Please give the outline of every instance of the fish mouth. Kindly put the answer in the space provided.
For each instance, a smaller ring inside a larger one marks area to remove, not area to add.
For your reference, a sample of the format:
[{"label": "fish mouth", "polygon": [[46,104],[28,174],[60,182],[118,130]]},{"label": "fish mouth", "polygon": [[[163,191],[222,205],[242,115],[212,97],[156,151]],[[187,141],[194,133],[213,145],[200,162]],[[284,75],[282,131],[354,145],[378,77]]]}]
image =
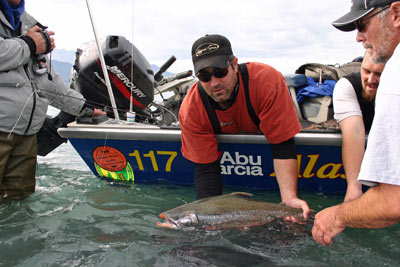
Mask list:
[{"label": "fish mouth", "polygon": [[159,218],[165,219],[165,222],[157,222],[157,226],[161,227],[170,228],[178,228],[178,226],[177,221],[173,220],[173,219],[168,217],[166,214],[162,213],[160,215],[159,213]]},{"label": "fish mouth", "polygon": [[159,216],[160,218],[165,219],[165,222],[157,222],[157,226],[161,227],[172,228],[179,228],[185,226],[193,225],[198,223],[198,219],[196,215],[192,213],[190,213],[181,217],[174,219],[170,217],[166,214],[162,212]]}]

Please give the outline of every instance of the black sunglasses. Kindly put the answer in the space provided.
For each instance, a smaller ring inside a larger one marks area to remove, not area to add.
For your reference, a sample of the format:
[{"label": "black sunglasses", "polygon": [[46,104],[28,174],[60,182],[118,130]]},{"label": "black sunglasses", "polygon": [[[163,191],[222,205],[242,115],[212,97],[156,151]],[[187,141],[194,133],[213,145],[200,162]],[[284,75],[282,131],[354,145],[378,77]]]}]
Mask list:
[{"label": "black sunglasses", "polygon": [[391,7],[388,5],[377,12],[369,15],[365,17],[361,18],[355,22],[356,27],[359,32],[363,31],[366,26],[366,24],[365,22],[369,19],[382,12]]},{"label": "black sunglasses", "polygon": [[199,71],[196,75],[201,82],[209,82],[213,76],[217,78],[222,78],[226,76],[229,70],[229,66],[232,62],[233,61],[228,62],[228,63],[226,68],[219,68],[215,67],[212,72],[208,72],[203,70]]}]

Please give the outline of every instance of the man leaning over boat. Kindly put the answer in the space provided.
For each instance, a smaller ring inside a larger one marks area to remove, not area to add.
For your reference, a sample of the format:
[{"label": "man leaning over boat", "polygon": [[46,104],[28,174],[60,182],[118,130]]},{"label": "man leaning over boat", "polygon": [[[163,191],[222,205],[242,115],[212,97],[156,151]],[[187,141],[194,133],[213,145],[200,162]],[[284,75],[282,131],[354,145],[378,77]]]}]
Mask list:
[{"label": "man leaning over boat", "polygon": [[362,195],[362,185],[357,180],[358,175],[365,149],[366,139],[366,133],[368,133],[371,127],[374,115],[375,103],[375,99],[380,79],[381,74],[384,68],[385,64],[381,63],[374,64],[369,53],[365,53],[360,72],[356,72],[345,76],[338,81],[334,89],[333,98],[334,116],[338,123],[342,133],[342,159],[347,181],[347,189],[344,201],[350,201]]},{"label": "man leaning over boat", "polygon": [[223,186],[216,134],[245,132],[250,133],[262,132],[268,140],[271,145],[274,167],[281,195],[282,202],[289,206],[303,209],[303,214],[306,218],[310,212],[308,204],[297,197],[297,158],[296,149],[293,137],[302,129],[294,108],[283,76],[272,67],[264,64],[252,62],[238,65],[238,60],[233,54],[230,42],[226,37],[216,34],[211,34],[202,37],[195,41],[192,47],[192,58],[196,75],[199,80],[191,89],[183,101],[179,114],[182,143],[182,153],[185,158],[195,163],[195,188],[198,199],[222,194]]}]

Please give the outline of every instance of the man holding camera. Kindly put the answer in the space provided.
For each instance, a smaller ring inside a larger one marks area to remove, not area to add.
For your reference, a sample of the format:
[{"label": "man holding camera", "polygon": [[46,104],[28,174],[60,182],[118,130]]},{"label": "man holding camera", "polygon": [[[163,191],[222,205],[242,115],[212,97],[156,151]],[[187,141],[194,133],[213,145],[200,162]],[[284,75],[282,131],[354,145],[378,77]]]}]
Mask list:
[{"label": "man holding camera", "polygon": [[[0,122],[0,203],[3,198],[16,199],[21,199],[30,195],[35,191],[35,176],[37,152],[37,142],[36,135],[43,124],[49,104],[75,116],[90,108],[86,106],[85,101],[81,94],[67,87],[61,77],[51,67],[46,54],[52,51],[56,46],[53,38],[54,32],[45,30],[46,28],[25,12],[25,0],[0,0]],[[101,110],[91,110],[97,115],[102,114]]]}]

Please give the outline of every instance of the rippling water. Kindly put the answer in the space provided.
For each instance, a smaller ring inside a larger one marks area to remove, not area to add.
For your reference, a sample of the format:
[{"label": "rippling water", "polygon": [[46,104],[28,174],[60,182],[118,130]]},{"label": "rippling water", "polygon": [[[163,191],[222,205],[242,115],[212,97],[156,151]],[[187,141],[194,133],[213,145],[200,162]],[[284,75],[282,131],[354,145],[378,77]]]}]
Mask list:
[{"label": "rippling water", "polygon": [[[294,231],[292,226],[278,222],[264,227],[259,227],[248,230],[226,230],[214,231],[161,229],[156,226],[160,212],[194,200],[194,189],[189,186],[179,186],[165,183],[125,185],[99,179],[94,176],[69,144],[65,144],[44,158],[40,158],[37,173],[37,190],[33,195],[22,201],[8,201],[0,206],[0,266],[253,266],[400,266],[400,229],[398,225],[386,229],[371,230],[348,229],[335,238],[333,246],[323,247],[316,244],[310,234],[311,228],[300,228]],[[307,200],[311,208],[318,210],[341,201],[343,196],[327,196],[305,193],[300,196]],[[275,192],[266,192],[251,190],[245,190],[254,194],[257,199],[279,202],[279,195]],[[225,193],[241,190],[236,188],[226,188]]]}]

